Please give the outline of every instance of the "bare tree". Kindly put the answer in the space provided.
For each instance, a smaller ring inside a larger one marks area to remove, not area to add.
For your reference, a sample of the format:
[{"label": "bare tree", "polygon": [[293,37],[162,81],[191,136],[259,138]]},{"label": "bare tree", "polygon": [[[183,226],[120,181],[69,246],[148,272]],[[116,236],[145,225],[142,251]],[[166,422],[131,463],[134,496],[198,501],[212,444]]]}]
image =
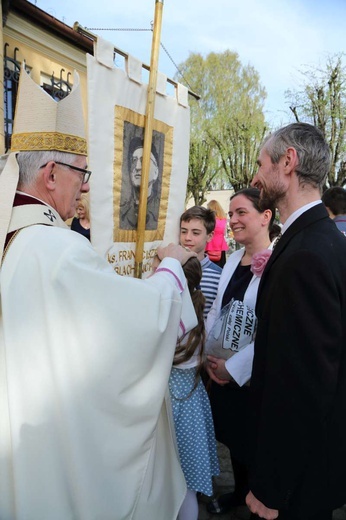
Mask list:
[{"label": "bare tree", "polygon": [[319,128],[323,133],[329,145],[332,163],[325,188],[333,186],[346,186],[346,145],[345,141],[346,133],[346,72],[343,62],[344,54],[338,54],[333,56],[329,56],[323,68],[310,68],[302,72],[303,79],[301,91],[286,91],[286,98],[289,102],[290,109],[296,121],[310,122]]}]

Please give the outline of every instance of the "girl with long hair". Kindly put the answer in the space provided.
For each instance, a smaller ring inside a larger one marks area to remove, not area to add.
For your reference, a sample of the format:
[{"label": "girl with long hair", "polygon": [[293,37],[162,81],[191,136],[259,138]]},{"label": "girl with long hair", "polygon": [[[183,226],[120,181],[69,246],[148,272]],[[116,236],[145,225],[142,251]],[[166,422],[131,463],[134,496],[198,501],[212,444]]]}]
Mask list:
[{"label": "girl with long hair", "polygon": [[186,335],[178,339],[172,370],[169,381],[169,385],[178,449],[182,468],[187,485],[187,493],[178,516],[178,520],[198,520],[198,512],[197,491],[209,496],[213,493],[212,484],[212,476],[219,474],[219,470],[214,429],[209,399],[200,375],[204,360],[205,327],[203,314],[205,299],[199,286],[202,275],[201,262],[196,258],[190,258],[183,267],[198,321],[197,326]]}]

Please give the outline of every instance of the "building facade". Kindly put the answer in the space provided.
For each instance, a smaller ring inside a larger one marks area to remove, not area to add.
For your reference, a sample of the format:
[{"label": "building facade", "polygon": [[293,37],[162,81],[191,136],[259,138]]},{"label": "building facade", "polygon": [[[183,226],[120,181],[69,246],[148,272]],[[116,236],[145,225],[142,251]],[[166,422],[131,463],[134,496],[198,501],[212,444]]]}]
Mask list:
[{"label": "building facade", "polygon": [[0,114],[5,122],[0,132],[0,154],[4,153],[10,148],[10,144],[20,69],[23,62],[36,83],[41,85],[44,90],[56,99],[61,99],[69,93],[73,84],[73,70],[79,73],[82,91],[85,114],[87,113],[87,106],[86,53],[93,54],[93,41],[26,0],[2,0],[1,5],[3,22],[0,37],[0,47],[2,54],[4,66],[0,73]]}]

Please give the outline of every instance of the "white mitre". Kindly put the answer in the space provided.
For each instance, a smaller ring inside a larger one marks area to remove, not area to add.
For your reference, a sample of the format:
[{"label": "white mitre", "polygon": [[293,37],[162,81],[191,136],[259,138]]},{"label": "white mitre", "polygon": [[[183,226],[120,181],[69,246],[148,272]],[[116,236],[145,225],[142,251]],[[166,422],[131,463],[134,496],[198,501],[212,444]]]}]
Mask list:
[{"label": "white mitre", "polygon": [[77,73],[74,74],[74,85],[70,94],[59,102],[56,101],[34,82],[26,71],[23,64],[20,76],[11,146],[11,150],[4,168],[0,175],[0,262],[11,216],[13,201],[19,178],[19,170],[16,156],[16,152],[53,150],[87,156],[87,145],[79,77]]},{"label": "white mitre", "polygon": [[87,147],[80,86],[78,75],[75,71],[73,89],[69,95],[60,101],[56,101],[32,80],[22,67],[19,84],[18,96],[16,106],[13,133],[11,141],[11,151],[35,151],[56,150],[76,154],[87,155]]}]

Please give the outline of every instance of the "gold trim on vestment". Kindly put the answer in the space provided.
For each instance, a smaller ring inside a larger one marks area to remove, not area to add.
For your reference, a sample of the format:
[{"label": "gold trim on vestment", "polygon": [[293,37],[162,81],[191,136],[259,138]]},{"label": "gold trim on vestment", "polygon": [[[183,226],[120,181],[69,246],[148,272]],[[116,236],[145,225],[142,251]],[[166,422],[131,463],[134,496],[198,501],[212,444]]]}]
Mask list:
[{"label": "gold trim on vestment", "polygon": [[17,133],[12,135],[11,146],[11,151],[42,151],[53,150],[87,156],[87,142],[85,138],[58,132],[31,132],[29,133]]},{"label": "gold trim on vestment", "polygon": [[2,258],[0,263],[0,267],[1,266],[4,260],[10,246],[18,234],[21,230],[21,229],[15,231],[9,240],[3,252]]}]

